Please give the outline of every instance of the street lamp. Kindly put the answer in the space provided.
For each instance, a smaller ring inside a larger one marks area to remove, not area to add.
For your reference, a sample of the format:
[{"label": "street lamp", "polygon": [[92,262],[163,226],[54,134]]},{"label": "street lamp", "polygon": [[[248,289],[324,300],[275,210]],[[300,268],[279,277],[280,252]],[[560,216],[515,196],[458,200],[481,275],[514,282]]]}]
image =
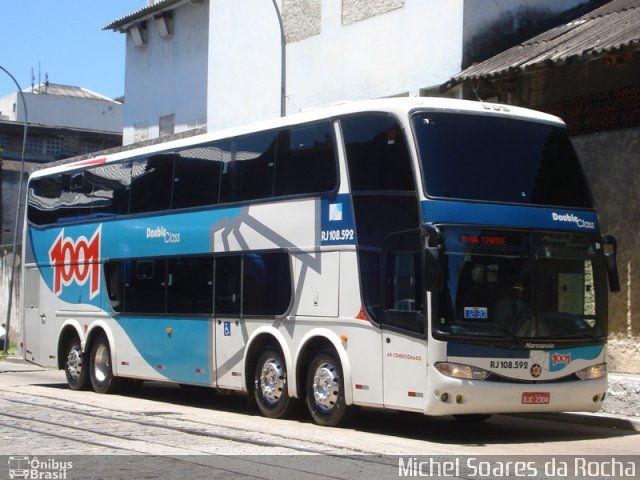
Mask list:
[{"label": "street lamp", "polygon": [[5,323],[6,333],[4,345],[4,354],[8,351],[10,332],[10,317],[12,305],[12,300],[14,287],[16,263],[16,254],[18,234],[20,217],[21,205],[22,187],[24,171],[25,155],[27,135],[28,123],[27,107],[23,92],[19,84],[13,75],[7,70],[0,65],[0,69],[6,73],[13,81],[17,87],[21,98],[24,110],[24,120],[23,139],[21,155],[21,166],[18,187],[17,204],[12,251],[12,256],[7,307],[6,321]]},{"label": "street lamp", "polygon": [[286,116],[286,40],[282,16],[276,0],[272,0],[273,5],[277,15],[280,29],[281,39],[281,93],[280,97],[281,117]]}]

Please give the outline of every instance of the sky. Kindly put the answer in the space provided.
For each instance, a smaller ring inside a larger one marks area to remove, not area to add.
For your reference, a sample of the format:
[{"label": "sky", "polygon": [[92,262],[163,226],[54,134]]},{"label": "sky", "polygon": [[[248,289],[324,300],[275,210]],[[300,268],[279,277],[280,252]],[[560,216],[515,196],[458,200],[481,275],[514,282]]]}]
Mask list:
[{"label": "sky", "polygon": [[[111,98],[124,95],[125,51],[125,34],[101,29],[113,21],[147,6],[147,0],[0,0],[0,64],[16,78],[22,89],[30,87],[32,83],[32,70],[35,85],[39,81],[44,82],[47,74],[49,82],[82,87]],[[6,73],[0,70],[0,97],[17,91],[16,85]]]}]

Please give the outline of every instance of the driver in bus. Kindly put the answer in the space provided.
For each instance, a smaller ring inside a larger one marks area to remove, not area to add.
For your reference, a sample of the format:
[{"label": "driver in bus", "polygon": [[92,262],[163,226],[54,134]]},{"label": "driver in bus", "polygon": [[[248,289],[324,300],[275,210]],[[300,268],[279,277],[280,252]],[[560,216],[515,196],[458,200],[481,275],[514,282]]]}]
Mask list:
[{"label": "driver in bus", "polygon": [[527,311],[528,306],[523,300],[524,286],[519,282],[515,282],[508,290],[506,297],[498,301],[495,306],[494,313],[494,318],[496,322],[506,325],[512,325],[517,321],[519,317]]}]

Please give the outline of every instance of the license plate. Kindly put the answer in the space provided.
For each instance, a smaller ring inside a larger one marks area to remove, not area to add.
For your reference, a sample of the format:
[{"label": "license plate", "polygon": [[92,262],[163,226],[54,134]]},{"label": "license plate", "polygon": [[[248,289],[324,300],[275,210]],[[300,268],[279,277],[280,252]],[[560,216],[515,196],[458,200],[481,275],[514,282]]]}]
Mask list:
[{"label": "license plate", "polygon": [[522,404],[550,404],[550,392],[522,392]]}]

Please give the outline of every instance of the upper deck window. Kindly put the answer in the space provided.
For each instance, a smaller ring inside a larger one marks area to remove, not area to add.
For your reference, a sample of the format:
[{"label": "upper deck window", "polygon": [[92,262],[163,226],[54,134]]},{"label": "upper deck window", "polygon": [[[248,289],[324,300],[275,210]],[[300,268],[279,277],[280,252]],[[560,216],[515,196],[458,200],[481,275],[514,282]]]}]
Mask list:
[{"label": "upper deck window", "polygon": [[413,116],[413,127],[418,146],[425,191],[429,197],[454,198],[484,201],[584,208],[592,208],[592,200],[580,165],[565,129],[554,125],[488,115],[435,112],[420,112]]}]

